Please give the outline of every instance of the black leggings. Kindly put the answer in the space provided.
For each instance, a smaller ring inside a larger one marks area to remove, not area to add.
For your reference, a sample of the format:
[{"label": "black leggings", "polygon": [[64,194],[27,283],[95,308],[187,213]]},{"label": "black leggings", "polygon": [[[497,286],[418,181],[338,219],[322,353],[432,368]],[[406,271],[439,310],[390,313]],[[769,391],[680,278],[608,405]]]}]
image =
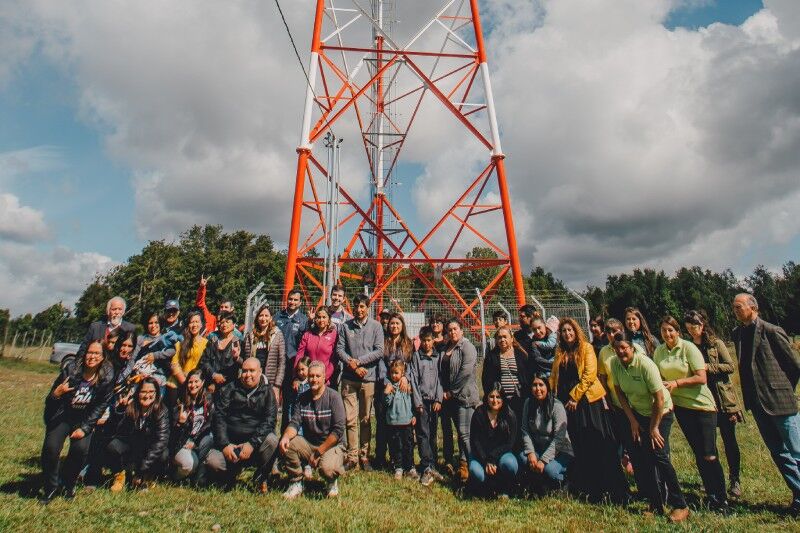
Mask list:
[{"label": "black leggings", "polygon": [[729,413],[718,412],[717,417],[717,423],[725,451],[729,470],[729,476],[731,483],[740,481],[740,467],[741,457],[740,450],[736,436],[736,422],[731,422]]},{"label": "black leggings", "polygon": [[659,432],[663,438],[665,443],[663,448],[654,448],[649,434],[650,424],[650,418],[634,413],[636,419],[639,425],[639,441],[633,442],[629,421],[624,442],[633,463],[635,476],[639,490],[649,501],[651,510],[662,513],[665,502],[676,508],[683,508],[687,507],[678,479],[670,458],[669,439],[673,418],[673,413],[667,413],[662,416],[659,426]]},{"label": "black leggings", "polygon": [[[60,455],[65,442],[73,430],[75,425],[59,418],[50,422],[46,427],[46,432],[41,455],[41,462],[44,478],[44,489],[46,493],[57,489],[59,482],[59,465]],[[74,486],[80,471],[87,457],[91,442],[91,435],[87,435],[80,439],[70,439],[70,445],[67,457],[61,470],[61,481],[63,486],[69,489]]]},{"label": "black leggings", "polygon": [[[709,497],[721,502],[726,499],[726,493],[724,473],[717,452],[716,441],[717,411],[703,411],[675,406],[675,416],[694,454],[697,467],[703,483],[706,493]],[[714,457],[714,459],[706,459],[706,457]]]},{"label": "black leggings", "polygon": [[134,474],[142,477],[151,478],[158,474],[165,464],[168,458],[168,450],[165,449],[161,456],[149,471],[141,471],[140,466],[143,460],[149,452],[146,446],[141,442],[132,442],[126,439],[117,438],[113,438],[109,443],[106,449],[105,456],[105,464],[115,473],[127,470],[133,471]]}]

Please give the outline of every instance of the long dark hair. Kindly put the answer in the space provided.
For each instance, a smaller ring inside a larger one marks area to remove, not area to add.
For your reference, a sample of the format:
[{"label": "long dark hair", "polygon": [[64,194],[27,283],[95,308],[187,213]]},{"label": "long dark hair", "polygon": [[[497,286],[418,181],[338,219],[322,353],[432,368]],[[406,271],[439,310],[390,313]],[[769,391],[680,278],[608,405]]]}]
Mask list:
[{"label": "long dark hair", "polygon": [[536,398],[531,394],[528,401],[529,403],[528,417],[529,419],[533,418],[536,413],[539,413],[544,420],[548,419],[552,417],[555,400],[555,396],[551,389],[549,379],[545,374],[536,373],[531,380],[531,387],[536,379],[541,380],[545,385],[547,392],[545,399],[541,401]]},{"label": "long dark hair", "polygon": [[129,340],[132,344],[132,350],[129,357],[133,358],[137,343],[137,334],[133,331],[124,332],[124,331],[118,337],[111,355],[110,361],[114,368],[114,372],[119,372],[124,366],[128,364],[128,361],[122,361],[120,358],[120,352],[123,344]]},{"label": "long dark hair", "polygon": [[80,380],[82,378],[85,367],[85,361],[89,346],[96,343],[101,345],[103,356],[103,360],[97,370],[96,381],[98,383],[112,380],[114,373],[114,365],[111,363],[106,355],[105,348],[105,344],[103,340],[98,338],[90,341],[87,345],[87,349],[79,359],[76,359],[71,374],[74,378]]},{"label": "long dark hair", "polygon": [[498,381],[492,383],[490,387],[485,391],[483,399],[483,405],[486,410],[488,418],[488,399],[490,394],[495,392],[499,394],[503,402],[497,418],[497,427],[505,432],[510,432],[510,427],[509,420],[511,411],[507,397],[503,390],[502,384]]},{"label": "long dark hair", "polygon": [[[315,319],[318,313],[323,312],[327,314],[329,322],[328,327],[325,331],[321,331],[316,325],[315,320],[312,320],[311,329],[314,334],[321,335],[330,331],[336,327],[331,320],[333,314],[332,307],[323,306],[319,306],[316,310],[314,314]],[[331,291],[335,290],[335,286],[333,290]]]},{"label": "long dark hair", "polygon": [[[180,349],[178,355],[178,361],[181,366],[185,365],[189,354],[197,338],[200,337],[204,326],[202,313],[198,310],[192,310],[185,316],[185,326],[183,332],[184,340],[180,342]],[[197,335],[192,335],[189,330],[189,323],[195,316],[199,317],[201,324],[200,330],[199,330]]]},{"label": "long dark hair", "polygon": [[624,312],[623,319],[623,324],[627,333],[628,333],[631,339],[635,332],[628,329],[627,322],[624,318],[630,313],[634,314],[638,319],[640,323],[640,330],[644,338],[647,354],[651,356],[655,350],[656,346],[656,339],[652,334],[645,318],[641,312],[637,307],[627,307]]},{"label": "long dark hair", "polygon": [[703,345],[707,347],[712,345],[716,341],[717,337],[715,332],[708,322],[708,318],[704,311],[690,310],[683,316],[683,322],[686,323],[702,326],[701,341]]},{"label": "long dark hair", "polygon": [[198,368],[195,368],[187,374],[184,383],[181,385],[182,389],[182,404],[184,408],[188,408],[199,402],[199,400],[203,400],[205,392],[205,387],[201,388],[196,399],[192,400],[189,394],[188,387],[188,383],[190,378],[196,375],[200,377],[201,381],[204,381],[202,369]]},{"label": "long dark hair", "polygon": [[161,388],[157,380],[151,376],[147,376],[136,386],[133,397],[133,401],[130,401],[126,409],[126,416],[132,419],[137,425],[144,414],[139,404],[139,393],[145,384],[151,384],[155,389],[156,396],[153,404],[147,414],[151,416],[160,412],[162,408],[161,401]]},{"label": "long dark hair", "polygon": [[401,329],[397,341],[393,341],[390,335],[387,334],[384,341],[384,353],[387,354],[394,352],[399,352],[401,355],[404,361],[409,361],[413,351],[413,343],[408,335],[405,321],[402,314],[395,312],[390,315],[390,321],[396,319],[400,321],[401,325]]},{"label": "long dark hair", "polygon": [[[273,313],[269,306],[266,304],[261,305],[253,316],[253,327],[252,331],[255,342],[259,340],[268,343],[270,335],[275,327],[276,327]],[[270,320],[263,332],[259,332],[258,328],[257,319],[263,310],[267,310],[270,314],[271,319]]]}]

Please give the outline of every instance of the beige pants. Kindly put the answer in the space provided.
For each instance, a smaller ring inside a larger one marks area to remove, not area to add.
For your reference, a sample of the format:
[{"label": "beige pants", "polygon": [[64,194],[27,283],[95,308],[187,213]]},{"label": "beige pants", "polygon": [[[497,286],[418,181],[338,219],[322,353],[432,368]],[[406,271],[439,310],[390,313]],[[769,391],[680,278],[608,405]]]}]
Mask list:
[{"label": "beige pants", "polygon": [[[318,447],[310,444],[304,437],[297,435],[290,442],[285,454],[286,464],[286,469],[292,481],[298,481],[302,478],[303,470],[302,461],[307,462]],[[333,481],[340,475],[344,473],[343,465],[344,457],[344,449],[339,445],[335,445],[324,453],[320,458],[318,465],[319,472],[322,477],[329,481]]]},{"label": "beige pants", "polygon": [[361,382],[342,379],[342,397],[346,414],[347,459],[351,461],[366,460],[368,456],[371,437],[371,415],[375,386],[374,382]]}]

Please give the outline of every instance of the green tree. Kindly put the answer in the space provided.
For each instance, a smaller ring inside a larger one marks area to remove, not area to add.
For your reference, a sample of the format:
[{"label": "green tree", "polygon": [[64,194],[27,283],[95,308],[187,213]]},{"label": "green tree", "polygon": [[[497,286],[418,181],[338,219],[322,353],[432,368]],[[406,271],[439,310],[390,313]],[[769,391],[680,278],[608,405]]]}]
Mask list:
[{"label": "green tree", "polygon": [[746,278],[745,282],[756,298],[759,304],[759,315],[765,320],[779,325],[783,324],[786,317],[786,295],[782,293],[778,276],[771,273],[762,265],[758,265],[752,274]]}]

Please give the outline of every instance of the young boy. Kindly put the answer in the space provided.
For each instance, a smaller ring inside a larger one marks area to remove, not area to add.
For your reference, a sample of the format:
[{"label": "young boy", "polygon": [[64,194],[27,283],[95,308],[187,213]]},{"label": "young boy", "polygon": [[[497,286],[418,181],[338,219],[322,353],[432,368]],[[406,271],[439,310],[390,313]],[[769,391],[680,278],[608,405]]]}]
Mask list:
[{"label": "young boy", "polygon": [[389,381],[384,390],[384,400],[390,456],[394,471],[394,476],[396,480],[402,479],[404,471],[408,477],[418,479],[419,475],[414,468],[413,459],[413,427],[415,420],[413,415],[411,394],[402,392],[399,387],[400,380],[405,376],[406,365],[402,359],[396,359],[390,363],[389,372]]},{"label": "young boy", "polygon": [[420,481],[424,486],[428,486],[435,480],[441,481],[442,477],[435,469],[435,464],[438,452],[437,445],[437,428],[442,402],[443,391],[439,377],[439,367],[440,355],[435,349],[435,339],[433,331],[430,327],[422,327],[419,333],[420,345],[418,350],[412,356],[410,376],[412,388],[412,399],[418,422],[415,427],[420,458],[420,468],[422,475]]}]

